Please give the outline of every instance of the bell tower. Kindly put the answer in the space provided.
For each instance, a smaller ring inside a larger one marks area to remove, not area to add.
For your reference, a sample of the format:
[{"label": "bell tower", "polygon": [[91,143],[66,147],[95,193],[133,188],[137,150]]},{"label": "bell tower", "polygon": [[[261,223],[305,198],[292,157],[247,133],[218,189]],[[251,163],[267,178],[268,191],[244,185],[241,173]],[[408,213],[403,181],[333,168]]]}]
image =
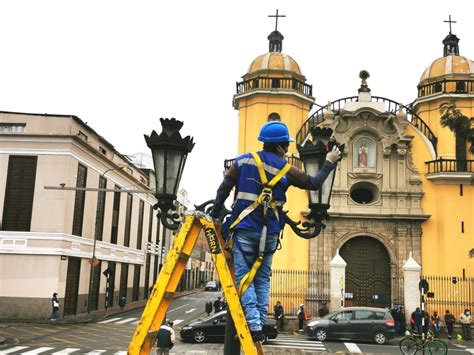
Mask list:
[{"label": "bell tower", "polygon": [[[306,79],[296,61],[288,55],[282,52],[284,36],[278,31],[278,19],[285,16],[278,14],[278,9],[275,15],[269,15],[276,18],[275,30],[267,37],[269,41],[269,51],[257,57],[250,65],[247,72],[236,85],[236,93],[233,98],[233,106],[239,113],[239,128],[238,153],[255,152],[262,149],[262,143],[257,140],[261,126],[268,121],[281,121],[288,126],[290,136],[294,138],[302,125],[306,120],[315,100],[312,94],[312,86],[306,83]],[[285,228],[282,243],[282,250],[274,254],[273,269],[291,269],[308,270],[308,241],[297,237],[289,228]],[[301,212],[307,209],[307,197],[305,191],[294,188],[290,188],[287,193],[287,202],[283,209],[289,211],[289,216],[294,220],[302,220]],[[289,149],[289,153],[297,153],[296,145],[291,143]],[[300,159],[291,159],[290,163],[301,166]]]}]

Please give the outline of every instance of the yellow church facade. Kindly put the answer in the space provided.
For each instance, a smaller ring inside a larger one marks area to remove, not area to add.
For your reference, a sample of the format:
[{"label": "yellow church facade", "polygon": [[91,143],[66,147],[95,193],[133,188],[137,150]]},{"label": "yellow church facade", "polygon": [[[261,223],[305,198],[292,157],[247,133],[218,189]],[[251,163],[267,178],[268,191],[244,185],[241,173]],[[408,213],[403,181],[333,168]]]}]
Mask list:
[{"label": "yellow church facade", "polygon": [[[384,306],[403,303],[403,265],[411,255],[422,268],[422,274],[450,278],[468,279],[474,277],[474,131],[473,127],[474,107],[474,62],[459,55],[458,38],[450,33],[445,39],[443,57],[435,60],[422,74],[418,87],[418,96],[409,107],[390,99],[373,96],[364,79],[357,97],[336,100],[310,114],[315,102],[312,90],[296,61],[282,51],[283,36],[276,30],[269,35],[269,51],[252,61],[247,72],[238,84],[233,104],[239,115],[238,154],[261,150],[261,144],[257,139],[260,128],[267,121],[280,120],[288,126],[292,137],[297,137],[296,144],[290,144],[290,162],[299,165],[297,146],[311,138],[311,128],[319,126],[333,129],[335,138],[346,146],[342,161],[338,164],[327,226],[318,237],[308,240],[300,238],[287,226],[284,231],[281,250],[274,255],[273,269],[310,271],[314,270],[329,271],[331,259],[339,253],[347,263],[345,296],[347,304]],[[287,194],[288,201],[284,208],[292,220],[302,220],[308,208],[307,192],[291,187]],[[312,280],[306,279],[306,288]],[[467,297],[474,297],[469,290]]]}]

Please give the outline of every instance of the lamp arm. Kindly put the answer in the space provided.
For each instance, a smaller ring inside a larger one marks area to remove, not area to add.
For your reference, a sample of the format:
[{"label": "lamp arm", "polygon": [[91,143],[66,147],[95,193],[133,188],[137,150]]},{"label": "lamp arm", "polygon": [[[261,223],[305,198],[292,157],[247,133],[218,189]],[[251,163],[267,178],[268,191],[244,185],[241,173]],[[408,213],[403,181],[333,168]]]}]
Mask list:
[{"label": "lamp arm", "polygon": [[175,212],[177,207],[165,200],[158,200],[158,203],[153,206],[154,209],[158,210],[157,217],[159,217],[161,222],[163,226],[169,229],[174,231],[178,229],[181,223],[182,219],[179,213]]},{"label": "lamp arm", "polygon": [[[214,205],[214,199],[210,199],[212,200],[208,200],[203,203],[199,205],[194,205],[195,209],[198,211],[205,212],[203,213],[209,214],[211,211]],[[232,212],[232,211],[229,210],[225,208],[225,205],[221,210],[217,219],[221,221],[223,221],[226,216]]]},{"label": "lamp arm", "polygon": [[[297,222],[293,221],[287,214],[285,211],[285,223],[289,225],[294,232],[300,237],[304,239],[311,239],[316,237],[320,234],[321,230],[325,228],[326,226],[323,222],[306,222],[308,221],[303,222],[299,221]],[[302,228],[297,227],[301,224]]]}]

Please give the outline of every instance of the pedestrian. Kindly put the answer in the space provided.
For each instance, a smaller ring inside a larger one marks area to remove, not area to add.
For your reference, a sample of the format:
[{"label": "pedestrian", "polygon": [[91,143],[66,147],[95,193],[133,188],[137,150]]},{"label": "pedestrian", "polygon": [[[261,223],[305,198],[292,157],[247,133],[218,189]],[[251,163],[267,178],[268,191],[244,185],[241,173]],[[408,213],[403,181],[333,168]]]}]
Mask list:
[{"label": "pedestrian", "polygon": [[228,305],[226,300],[225,297],[224,297],[222,301],[220,310],[223,311],[223,310],[227,310],[227,305]]},{"label": "pedestrian", "polygon": [[169,355],[170,349],[174,346],[175,338],[175,333],[173,329],[173,321],[167,320],[160,328],[158,333],[157,342],[157,348],[156,355]]},{"label": "pedestrian", "polygon": [[430,316],[429,314],[425,309],[422,313],[424,321],[423,324],[423,332],[426,334],[428,334],[430,325]]},{"label": "pedestrian", "polygon": [[297,314],[298,320],[298,330],[301,331],[303,330],[304,321],[306,320],[306,316],[304,306],[304,304],[300,304]]},{"label": "pedestrian", "polygon": [[451,314],[449,310],[446,310],[445,313],[444,319],[447,331],[448,337],[448,339],[451,339],[453,334],[453,327],[456,320],[453,314]]},{"label": "pedestrian", "polygon": [[58,293],[54,292],[51,300],[52,306],[52,311],[50,319],[52,321],[56,321],[59,309],[59,302],[57,297]]},{"label": "pedestrian", "polygon": [[413,320],[412,330],[416,333],[421,334],[423,330],[422,327],[422,313],[419,307],[417,307],[415,311],[411,314],[411,316]]},{"label": "pedestrian", "polygon": [[207,316],[211,316],[209,315],[211,314],[213,309],[213,305],[211,301],[207,301],[205,305],[205,310],[207,314]]},{"label": "pedestrian", "polygon": [[472,320],[472,317],[469,309],[465,309],[464,313],[461,314],[459,318],[460,322],[461,322],[463,339],[466,340],[472,340],[471,335],[471,330],[470,328]]},{"label": "pedestrian", "polygon": [[398,326],[398,331],[397,335],[404,335],[406,330],[406,324],[405,311],[403,306],[400,306],[397,313],[396,312],[396,317],[395,322]]},{"label": "pedestrian", "polygon": [[318,313],[319,317],[323,317],[328,314],[329,314],[329,309],[327,305],[327,302],[323,302],[322,305],[322,306],[318,311]]},{"label": "pedestrian", "polygon": [[[218,218],[226,200],[233,188],[236,188],[232,214],[228,219],[230,235],[233,241],[233,251],[235,280],[241,294],[241,303],[254,341],[264,341],[262,327],[265,322],[269,303],[270,277],[273,254],[277,248],[279,235],[285,224],[285,215],[282,208],[286,200],[286,190],[291,186],[309,190],[318,190],[334,167],[342,154],[336,146],[326,154],[326,161],[315,176],[310,176],[298,168],[289,165],[284,157],[288,150],[289,144],[293,141],[285,124],[279,121],[271,121],[263,125],[258,138],[263,144],[263,150],[256,153],[239,155],[230,167],[218,189],[210,215],[214,218]],[[245,277],[253,268],[252,277]]]},{"label": "pedestrian", "polygon": [[435,337],[439,337],[441,332],[441,318],[438,314],[437,311],[434,311],[432,316],[431,317],[431,322],[433,326],[433,330],[434,334]]},{"label": "pedestrian", "polygon": [[279,330],[282,331],[284,327],[284,311],[283,306],[282,306],[280,301],[277,301],[274,307],[274,316],[277,323],[277,327],[279,327]]},{"label": "pedestrian", "polygon": [[214,301],[214,305],[213,303],[215,313],[219,313],[217,312],[221,311],[222,304],[221,297],[219,297]]}]

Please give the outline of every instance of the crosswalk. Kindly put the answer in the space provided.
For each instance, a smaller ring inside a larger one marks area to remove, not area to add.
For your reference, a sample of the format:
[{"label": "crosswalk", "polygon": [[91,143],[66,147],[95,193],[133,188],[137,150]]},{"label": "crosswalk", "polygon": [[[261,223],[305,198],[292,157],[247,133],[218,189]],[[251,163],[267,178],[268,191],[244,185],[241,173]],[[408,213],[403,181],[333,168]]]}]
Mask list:
[{"label": "crosswalk", "polygon": [[[125,318],[119,317],[115,317],[117,318],[111,318],[97,322],[97,324],[112,324],[125,325],[129,324],[132,325],[136,325],[139,323],[140,319],[135,317]],[[185,320],[179,319],[175,319],[177,320],[173,320],[175,326],[183,322]]]},{"label": "crosswalk", "polygon": [[66,355],[71,354],[100,355],[126,355],[128,351],[102,350],[97,349],[93,350],[86,350],[86,351],[76,348],[60,348],[60,349],[52,347],[40,347],[18,346],[8,348],[0,350],[0,355],[15,355],[19,354],[26,355],[34,355],[38,354],[47,355]]},{"label": "crosswalk", "polygon": [[325,351],[326,349],[324,343],[306,338],[302,338],[289,335],[277,335],[279,336],[275,339],[268,340],[265,344],[265,348],[288,348],[305,350],[320,351]]}]

